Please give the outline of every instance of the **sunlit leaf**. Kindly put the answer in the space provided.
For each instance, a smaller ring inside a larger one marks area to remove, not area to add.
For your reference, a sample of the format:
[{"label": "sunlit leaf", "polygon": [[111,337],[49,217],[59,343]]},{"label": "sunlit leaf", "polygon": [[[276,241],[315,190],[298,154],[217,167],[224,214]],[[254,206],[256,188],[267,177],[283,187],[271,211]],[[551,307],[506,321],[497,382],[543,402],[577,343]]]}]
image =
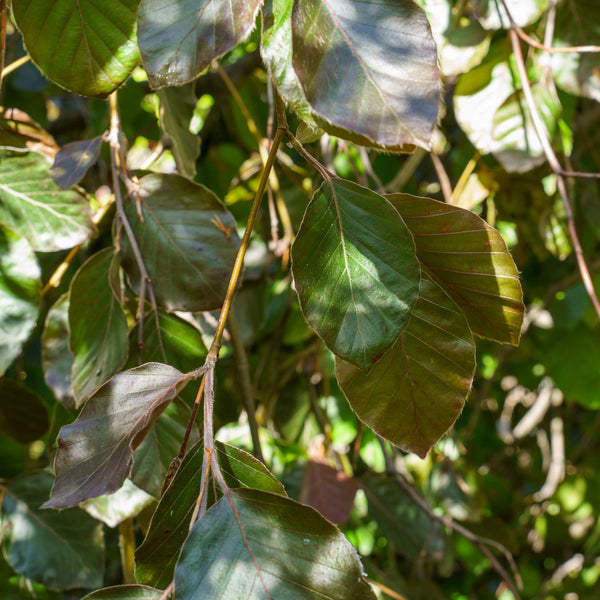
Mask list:
[{"label": "sunlit leaf", "polygon": [[73,190],[63,190],[54,183],[48,173],[50,166],[45,158],[34,153],[23,155],[10,155],[5,153],[0,155],[0,221],[27,239],[34,250],[46,252],[70,248],[87,240],[94,232],[94,227],[91,221],[88,203],[82,195]]},{"label": "sunlit leaf", "polygon": [[176,3],[166,3],[161,0],[141,0],[139,11],[139,46],[150,84],[154,87],[169,85],[179,85],[191,81],[209,66],[211,62],[233,48],[250,34],[254,26],[256,15],[263,0],[181,0]]},{"label": "sunlit leaf", "polygon": [[[217,197],[208,189],[177,175],[151,174],[140,179],[139,199],[142,205],[143,222],[138,216],[134,202],[129,203],[125,208],[151,279],[159,305],[169,311],[182,310],[198,311],[218,308],[222,304],[239,244],[235,221]],[[139,290],[140,275],[134,254],[127,238],[122,236],[122,263],[135,290]]]},{"label": "sunlit leaf", "polygon": [[346,132],[356,132],[362,139],[352,140],[369,145],[369,139],[377,146],[400,150],[407,145],[429,146],[434,124],[437,118],[440,90],[436,48],[424,11],[411,0],[398,0],[394,2],[331,0],[298,0],[293,5],[292,20],[293,42],[293,64],[305,95],[319,124],[325,129],[332,126]]},{"label": "sunlit leaf", "polygon": [[58,146],[50,134],[46,131],[26,113],[16,108],[5,108],[0,110],[0,147],[5,149],[21,151],[26,150],[39,153],[52,159],[59,149]]},{"label": "sunlit leaf", "polygon": [[52,482],[52,475],[43,471],[26,475],[12,481],[6,486],[2,504],[1,521],[5,555],[14,570],[32,580],[41,582],[50,589],[63,590],[74,587],[97,587],[102,585],[104,570],[104,544],[101,524],[80,509],[76,508],[63,511],[40,510],[40,505],[48,495]]},{"label": "sunlit leaf", "polygon": [[144,585],[130,584],[110,587],[97,590],[85,596],[82,600],[160,600],[163,594],[163,590],[155,589]]},{"label": "sunlit leaf", "polygon": [[[165,588],[172,580],[175,567],[181,547],[189,532],[189,525],[198,495],[202,486],[201,472],[204,453],[204,445],[200,443],[193,447],[185,457],[170,486],[166,491],[153,517],[150,528],[144,541],[136,552],[136,577],[140,582]],[[241,449],[217,442],[216,447],[220,466],[227,483],[230,487],[250,487],[285,495],[284,488],[262,463]]]},{"label": "sunlit leaf", "polygon": [[83,178],[87,171],[98,159],[100,155],[101,146],[103,139],[101,135],[90,140],[85,140],[72,142],[62,147],[55,157],[50,173],[52,178],[62,189],[66,189],[76,184]]},{"label": "sunlit leaf", "polygon": [[424,457],[430,449],[453,424],[462,410],[472,382],[475,365],[475,344],[466,320],[458,307],[442,289],[424,275],[421,279],[419,296],[408,325],[390,350],[367,373],[340,359],[336,359],[336,374],[341,387],[359,418],[380,435],[401,448]]},{"label": "sunlit leaf", "polygon": [[40,269],[34,253],[26,240],[0,224],[0,375],[2,375],[21,351],[22,347],[35,326],[38,317],[41,287],[40,278]]},{"label": "sunlit leaf", "polygon": [[114,253],[113,248],[106,248],[89,258],[73,277],[70,289],[69,317],[70,347],[75,357],[72,369],[72,385],[76,406],[80,406],[104,383],[124,365],[128,355],[127,338],[128,329],[126,318],[122,308],[108,283],[108,273]]},{"label": "sunlit leaf", "polygon": [[315,193],[308,207],[292,249],[293,273],[304,316],[334,353],[366,370],[383,355],[406,325],[416,298],[420,275],[420,271],[412,237],[399,215],[385,199],[374,192],[348,181],[333,179],[324,183]]},{"label": "sunlit leaf", "polygon": [[223,600],[256,600],[270,597],[314,599],[359,600],[375,599],[374,595],[362,572],[362,567],[355,550],[341,533],[315,510],[283,496],[252,489],[231,490],[231,501],[224,496],[195,525],[185,543],[175,573],[175,585],[179,600],[198,600],[209,597],[217,597]]},{"label": "sunlit leaf", "polygon": [[185,86],[166,88],[162,89],[157,92],[160,102],[159,116],[162,130],[168,135],[172,145],[172,151],[180,174],[192,179],[196,172],[196,161],[200,152],[200,137],[190,131],[190,123],[193,116],[196,104],[196,97],[194,93],[194,84],[189,84]]},{"label": "sunlit leaf", "polygon": [[[131,478],[136,485],[156,498],[160,498],[163,482],[173,458],[178,455],[192,411],[182,400],[173,400],[157,420],[135,452]],[[191,430],[189,444],[195,443],[199,438],[198,428],[194,425]],[[192,391],[198,386],[189,386]]]},{"label": "sunlit leaf", "polygon": [[20,382],[5,378],[0,378],[0,434],[7,435],[21,443],[26,444],[42,437],[47,431],[49,427],[48,413],[45,405],[39,396]]},{"label": "sunlit leaf", "polygon": [[452,297],[466,317],[472,331],[480,336],[506,343],[518,344],[524,311],[522,292],[517,269],[501,235],[481,218],[469,211],[430,199],[401,194],[386,196],[401,215],[414,237],[418,257],[434,276],[434,280]]},{"label": "sunlit leaf", "polygon": [[84,500],[117,491],[129,475],[133,461],[133,451],[142,441],[158,417],[177,393],[178,389],[188,382],[189,378],[170,366],[156,363],[150,363],[118,374],[101,387],[87,403],[75,422],[62,428],[57,440],[58,448],[55,461],[56,480],[50,500],[44,504],[44,508],[62,508],[75,505]]},{"label": "sunlit leaf", "polygon": [[136,19],[139,0],[87,0],[83,3],[76,0],[20,0],[13,5],[13,13],[30,56],[48,78],[65,88],[85,96],[105,97],[124,82],[139,60],[139,53],[136,42]]}]

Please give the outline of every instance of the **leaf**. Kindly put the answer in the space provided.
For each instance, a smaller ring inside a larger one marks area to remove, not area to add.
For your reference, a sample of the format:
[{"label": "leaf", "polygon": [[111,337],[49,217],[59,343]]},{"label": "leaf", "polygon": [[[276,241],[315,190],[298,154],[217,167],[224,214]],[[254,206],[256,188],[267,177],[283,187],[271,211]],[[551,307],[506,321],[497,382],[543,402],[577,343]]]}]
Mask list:
[{"label": "leaf", "polygon": [[44,504],[44,508],[63,508],[77,504],[84,500],[117,491],[129,475],[133,461],[133,451],[142,441],[160,414],[190,377],[167,365],[150,363],[118,374],[101,387],[86,404],[75,422],[62,428],[57,440],[58,448],[55,460],[56,479],[51,498]]},{"label": "leaf", "polygon": [[108,275],[114,252],[112,248],[106,248],[88,259],[75,275],[70,286],[69,320],[70,338],[70,347],[75,357],[72,369],[72,384],[76,407],[81,406],[100,386],[121,369],[127,360],[128,350],[127,337],[128,329],[125,315],[108,282]]},{"label": "leaf", "polygon": [[194,83],[185,86],[161,89],[157,92],[160,102],[159,116],[162,130],[166,133],[172,144],[172,149],[179,173],[193,180],[196,173],[196,160],[200,153],[200,137],[190,131],[190,123],[193,116],[197,100],[194,91]]},{"label": "leaf", "polygon": [[367,144],[369,139],[378,146],[393,150],[406,150],[405,145],[417,145],[428,149],[438,112],[440,88],[436,48],[424,11],[411,0],[384,3],[375,1],[349,2],[345,0],[296,0],[292,11],[293,64],[302,87],[319,125],[328,131],[328,125],[360,134]]},{"label": "leaf", "polygon": [[86,512],[96,519],[101,521],[109,527],[114,528],[124,521],[135,516],[153,501],[152,497],[134,484],[130,479],[126,479],[122,487],[114,493],[86,500],[80,505]]},{"label": "leaf", "polygon": [[394,544],[394,550],[411,560],[417,560],[424,550],[430,555],[440,554],[443,546],[439,524],[435,523],[407,496],[393,479],[387,476],[367,476],[363,480],[363,489],[368,501],[368,516],[376,522],[381,533]]},{"label": "leaf", "polygon": [[[165,492],[154,514],[149,530],[143,543],[136,551],[136,577],[140,582],[162,588],[168,586],[172,580],[175,567],[181,547],[189,532],[189,526],[198,495],[202,486],[201,472],[204,453],[204,445],[200,443],[192,448],[184,458],[181,465],[169,487]],[[242,450],[235,447],[217,442],[216,448],[221,469],[228,485],[232,487],[250,487],[279,494],[286,495],[283,487],[261,462]]]},{"label": "leaf", "polygon": [[26,113],[16,108],[0,108],[0,148],[8,149],[17,151],[26,150],[38,153],[52,159],[59,149],[52,136],[47,132],[35,121]]},{"label": "leaf", "polygon": [[[156,498],[160,498],[163,482],[173,458],[178,455],[191,414],[191,409],[183,402],[176,399],[170,403],[157,420],[135,452],[134,461],[131,476],[132,481],[139,487]],[[194,425],[191,432],[189,443],[195,443],[199,438],[198,428]],[[197,386],[190,386],[191,390]]]},{"label": "leaf", "polygon": [[62,190],[53,182],[48,173],[49,165],[44,157],[31,153],[24,155],[10,155],[6,153],[0,153],[0,221],[27,239],[35,251],[45,252],[66,249],[82,243],[94,234],[95,228],[91,221],[88,203],[82,195],[73,190]]},{"label": "leaf", "polygon": [[50,174],[55,183],[64,190],[78,183],[85,175],[87,171],[99,158],[103,136],[99,136],[89,140],[76,141],[67,144],[61,148],[54,158],[54,162],[50,170]]},{"label": "leaf", "polygon": [[69,410],[74,410],[76,405],[71,384],[71,378],[74,356],[69,347],[69,294],[65,292],[55,303],[48,312],[42,337],[42,364],[45,382],[52,390],[56,399]]},{"label": "leaf", "polygon": [[175,571],[175,585],[179,600],[198,600],[202,598],[219,598],[223,600],[243,600],[269,598],[287,598],[351,600],[363,600],[376,598],[363,576],[361,565],[355,550],[340,532],[313,509],[283,496],[252,489],[231,490],[231,501],[224,496],[194,526],[182,549],[181,556]]},{"label": "leaf", "polygon": [[307,208],[292,250],[293,273],[303,313],[306,319],[335,354],[364,369],[370,368],[387,350],[406,326],[417,295],[420,272],[411,235],[399,215],[384,198],[373,192],[349,181],[333,179],[324,183],[315,193]]},{"label": "leaf", "polygon": [[180,85],[194,79],[216,59],[235,47],[248,36],[254,27],[256,16],[263,0],[180,0],[176,3],[166,3],[161,0],[141,0],[139,10],[138,41],[143,61],[151,86],[155,88],[167,85]]},{"label": "leaf", "polygon": [[[140,180],[139,197],[142,204],[143,222],[139,219],[134,202],[127,204],[125,210],[139,245],[146,268],[150,275],[158,304],[169,311],[201,311],[219,308],[223,301],[239,245],[235,221],[217,197],[207,188],[176,175],[150,174]],[[130,279],[135,292],[139,290],[140,275],[129,241],[122,237],[122,264]]]},{"label": "leaf", "polygon": [[416,197],[405,194],[394,194],[386,197],[402,216],[414,238],[419,258],[433,276],[435,281],[446,291],[462,310],[472,331],[478,335],[501,342],[518,345],[524,311],[522,292],[517,269],[501,235],[481,218],[469,211],[427,198]]},{"label": "leaf", "polygon": [[39,508],[40,503],[46,498],[52,484],[52,476],[44,471],[23,476],[12,481],[6,486],[2,509],[2,533],[5,555],[9,563],[16,572],[30,579],[44,584],[47,588],[63,590],[75,587],[97,587],[102,585],[104,570],[104,549],[102,525],[78,508],[61,511],[44,511]]},{"label": "leaf", "polygon": [[52,81],[80,95],[104,98],[123,84],[139,60],[139,53],[136,42],[136,19],[139,0],[87,0],[83,3],[76,0],[55,0],[48,2],[37,0],[20,0],[14,3],[13,12],[17,25],[21,31],[26,48],[33,61]]},{"label": "leaf", "polygon": [[441,288],[424,275],[421,279],[419,295],[409,323],[391,349],[367,373],[336,357],[336,375],[341,388],[359,418],[381,436],[405,450],[424,457],[430,449],[453,424],[461,412],[472,382],[475,365],[475,344],[466,320],[460,310]]},{"label": "leaf", "polygon": [[[40,269],[34,253],[26,240],[0,224],[0,375],[2,375],[21,351],[23,345],[29,337],[36,323],[39,311],[41,285],[40,278]],[[0,214],[2,209],[0,204]]]},{"label": "leaf", "polygon": [[42,438],[49,428],[48,411],[40,396],[21,383],[7,378],[0,378],[0,434],[7,435],[23,445]]},{"label": "leaf", "polygon": [[82,600],[160,600],[163,594],[163,591],[146,586],[134,584],[109,587],[97,590],[85,596]]}]

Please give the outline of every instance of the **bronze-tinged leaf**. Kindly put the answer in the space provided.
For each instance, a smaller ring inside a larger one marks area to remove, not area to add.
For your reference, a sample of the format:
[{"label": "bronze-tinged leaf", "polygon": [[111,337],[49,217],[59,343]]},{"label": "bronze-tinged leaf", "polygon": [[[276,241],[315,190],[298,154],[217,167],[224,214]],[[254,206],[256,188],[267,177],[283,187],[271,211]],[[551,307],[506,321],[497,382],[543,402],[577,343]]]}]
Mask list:
[{"label": "bronze-tinged leaf", "polygon": [[190,377],[167,365],[156,363],[150,363],[118,374],[101,387],[86,404],[75,422],[62,428],[57,440],[58,448],[55,461],[56,479],[50,500],[44,504],[44,508],[63,508],[75,505],[84,500],[117,491],[130,473],[133,461],[133,451],[142,441],[156,420],[181,388],[189,381]]},{"label": "bronze-tinged leaf", "polygon": [[519,340],[524,309],[521,287],[516,266],[501,235],[481,218],[470,211],[435,200],[403,194],[393,194],[386,197],[401,215],[413,235],[419,258],[439,285],[450,295],[463,312],[472,331],[480,336],[497,341],[517,345]]},{"label": "bronze-tinged leaf", "polygon": [[89,140],[85,140],[72,142],[62,147],[55,157],[53,165],[50,170],[50,174],[55,183],[63,189],[66,189],[78,183],[85,175],[87,171],[99,158],[103,137],[99,136]]},{"label": "bronze-tinged leaf", "polygon": [[392,347],[367,373],[340,359],[336,358],[336,376],[345,395],[359,418],[380,435],[401,448],[424,457],[430,449],[454,423],[463,407],[472,382],[475,365],[475,345],[471,331],[463,314],[450,297],[434,281],[422,276],[418,299],[407,326]]}]

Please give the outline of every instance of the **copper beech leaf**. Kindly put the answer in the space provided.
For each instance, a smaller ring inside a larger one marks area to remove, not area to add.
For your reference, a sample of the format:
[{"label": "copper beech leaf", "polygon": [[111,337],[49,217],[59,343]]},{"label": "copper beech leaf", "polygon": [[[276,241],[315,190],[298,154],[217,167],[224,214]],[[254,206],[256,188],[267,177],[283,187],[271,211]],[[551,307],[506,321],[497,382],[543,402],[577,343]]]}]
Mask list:
[{"label": "copper beech leaf", "polygon": [[[141,203],[141,221],[134,201],[125,204],[125,210],[140,248],[144,264],[150,275],[158,304],[168,311],[201,311],[219,308],[224,298],[230,275],[240,243],[233,217],[212,191],[201,185],[192,182],[181,176],[168,174],[150,174],[140,180],[137,200]],[[135,292],[139,291],[140,274],[133,251],[127,237],[122,236],[122,265],[128,275]]]},{"label": "copper beech leaf", "polygon": [[[201,478],[204,447],[202,443],[198,443],[185,456],[173,480],[162,497],[155,513],[144,541],[135,554],[137,580],[142,583],[159,587],[167,587],[172,580],[175,567],[181,547],[188,535],[190,522],[202,484]],[[216,449],[220,465],[227,484],[231,487],[250,487],[285,495],[283,486],[260,461],[241,449],[216,441]]]},{"label": "copper beech leaf", "polygon": [[255,489],[235,489],[230,491],[230,498],[224,496],[195,524],[183,546],[175,572],[175,584],[178,600],[199,600],[207,598],[219,598],[223,600],[257,600],[265,598],[286,598],[352,600],[374,600],[375,596],[365,578],[357,553],[340,531],[313,509],[283,496]]},{"label": "copper beech leaf", "polygon": [[108,282],[109,270],[114,254],[113,248],[106,248],[89,258],[77,272],[71,283],[69,309],[70,348],[74,356],[71,381],[76,407],[81,406],[98,388],[123,367],[128,356],[128,330],[126,316]]},{"label": "copper beech leaf", "polygon": [[103,137],[99,136],[92,139],[72,142],[67,144],[61,148],[54,158],[54,163],[50,170],[50,174],[53,179],[62,189],[66,189],[78,183],[85,175],[87,171],[99,158]]},{"label": "copper beech leaf", "polygon": [[13,4],[13,13],[31,59],[50,79],[61,86],[84,96],[105,97],[123,84],[139,60],[139,53],[136,41],[136,22],[139,0],[87,0],[83,2],[76,0],[20,0]]},{"label": "copper beech leaf", "polygon": [[350,181],[332,179],[325,182],[315,193],[307,208],[292,250],[293,272],[302,310],[306,319],[335,354],[363,369],[368,369],[384,354],[407,324],[418,290],[420,270],[412,238],[401,217],[383,197]]},{"label": "copper beech leaf", "polygon": [[458,307],[442,289],[427,277],[422,276],[418,299],[408,324],[390,350],[367,373],[336,357],[336,375],[340,385],[350,404],[361,420],[383,437],[405,450],[424,457],[430,449],[453,424],[461,412],[472,382],[475,365],[475,342],[466,320]]},{"label": "copper beech leaf", "polygon": [[48,252],[70,248],[86,241],[96,231],[92,222],[88,203],[84,196],[73,190],[63,190],[56,185],[49,175],[50,164],[44,157],[32,152],[22,155],[18,155],[0,152],[0,222],[26,238],[35,251]]},{"label": "copper beech leaf", "polygon": [[58,448],[55,460],[56,479],[51,498],[44,504],[44,508],[63,508],[77,504],[84,500],[117,491],[129,475],[133,462],[133,452],[143,440],[158,417],[165,409],[181,387],[187,384],[191,377],[167,365],[156,363],[149,363],[118,374],[101,387],[86,404],[75,422],[62,428],[57,440]]},{"label": "copper beech leaf", "polygon": [[409,150],[416,146],[429,147],[440,99],[440,87],[436,48],[428,21],[422,8],[411,0],[384,2],[373,0],[295,0],[292,15],[293,65],[305,96],[319,125],[330,132],[366,145],[373,145],[393,150]]},{"label": "copper beech leaf", "polygon": [[518,344],[524,311],[521,287],[516,266],[501,235],[481,218],[470,211],[435,200],[403,194],[393,194],[386,197],[402,216],[415,241],[418,257],[433,276],[435,281],[452,297],[464,314],[472,331],[480,336],[505,343]]},{"label": "copper beech leaf", "polygon": [[176,2],[165,2],[161,0],[141,0],[139,11],[138,40],[143,61],[151,86],[180,85],[194,79],[216,59],[235,47],[248,36],[254,27],[257,13],[263,0],[180,0]]}]

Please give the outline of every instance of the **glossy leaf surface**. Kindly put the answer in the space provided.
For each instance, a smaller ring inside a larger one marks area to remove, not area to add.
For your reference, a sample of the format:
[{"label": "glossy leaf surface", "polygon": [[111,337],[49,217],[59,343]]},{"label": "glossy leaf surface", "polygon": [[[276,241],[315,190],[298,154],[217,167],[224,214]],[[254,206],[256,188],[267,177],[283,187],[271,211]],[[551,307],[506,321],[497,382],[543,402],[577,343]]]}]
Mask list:
[{"label": "glossy leaf surface", "polygon": [[294,3],[292,17],[293,47],[293,64],[309,104],[325,126],[329,124],[347,131],[353,131],[383,147],[398,149],[405,145],[416,145],[428,148],[438,110],[440,90],[436,48],[424,11],[411,0],[391,2],[340,0],[298,0]]},{"label": "glossy leaf surface", "polygon": [[49,588],[63,590],[75,587],[97,587],[102,585],[104,566],[104,549],[102,525],[79,508],[62,511],[46,511],[39,508],[41,503],[47,498],[52,482],[51,473],[37,472],[15,479],[7,485],[2,505],[1,521],[5,554],[9,563],[16,572],[44,584]]},{"label": "glossy leaf surface", "polygon": [[[215,309],[221,306],[239,245],[234,219],[215,195],[207,188],[176,175],[152,174],[141,178],[139,195],[142,205],[143,223],[138,216],[134,201],[126,205],[125,209],[137,239],[146,267],[151,277],[158,304],[169,311],[182,310],[198,311]],[[129,242],[124,235],[122,239],[122,264],[129,276],[133,287],[138,291],[140,279],[138,268]]]},{"label": "glossy leaf surface", "polygon": [[61,86],[84,96],[105,97],[124,82],[139,60],[139,53],[136,42],[136,16],[139,0],[87,0],[83,3],[76,0],[20,0],[14,3],[13,12],[30,56],[48,78]]},{"label": "glossy leaf surface", "polygon": [[339,531],[314,510],[283,496],[252,489],[231,490],[232,504],[226,496],[222,498],[195,525],[185,543],[175,573],[175,584],[179,600],[198,600],[209,597],[217,597],[223,600],[257,600],[270,597],[314,599],[359,600],[375,599],[374,594],[362,574],[362,567],[355,550]]},{"label": "glossy leaf surface", "polygon": [[88,259],[76,274],[71,283],[69,311],[70,347],[75,357],[72,369],[72,384],[76,407],[84,403],[93,393],[125,364],[128,352],[127,337],[128,329],[125,315],[108,282],[109,269],[114,253],[113,248],[107,248]]},{"label": "glossy leaf surface", "polygon": [[41,290],[40,275],[40,269],[34,253],[27,241],[12,231],[0,225],[0,375],[2,375],[21,351],[22,347],[35,326],[39,311],[40,294]]},{"label": "glossy leaf surface", "polygon": [[76,184],[83,178],[87,171],[98,159],[100,155],[101,146],[103,139],[101,135],[90,140],[85,140],[72,142],[62,147],[55,157],[50,173],[52,178],[62,189],[66,189]]},{"label": "glossy leaf surface", "polygon": [[524,311],[521,287],[516,266],[501,235],[482,219],[470,211],[430,199],[401,194],[386,196],[401,215],[414,237],[418,257],[434,276],[434,280],[452,297],[464,314],[472,331],[480,336],[506,343],[518,344]]},{"label": "glossy leaf surface", "polygon": [[48,173],[50,166],[45,158],[32,152],[24,155],[0,155],[0,221],[27,239],[35,251],[47,252],[70,248],[87,240],[95,230],[91,222],[88,203],[82,195],[73,190],[62,190],[53,182]]},{"label": "glossy leaf surface", "polygon": [[373,192],[349,181],[333,179],[324,183],[315,193],[308,207],[292,249],[293,273],[304,316],[335,354],[366,370],[385,353],[406,325],[416,298],[420,275],[420,271],[411,235],[400,217],[387,200]]},{"label": "glossy leaf surface", "polygon": [[212,61],[232,49],[240,42],[248,36],[254,27],[256,15],[263,0],[181,0],[175,3],[166,3],[161,0],[141,0],[139,12],[139,46],[150,83],[154,87],[169,85],[179,85],[191,81],[210,65]]},{"label": "glossy leaf surface", "polygon": [[[164,494],[154,515],[150,528],[144,541],[136,552],[136,576],[140,582],[159,587],[165,587],[171,582],[180,550],[189,532],[189,525],[199,492],[202,486],[201,476],[204,448],[201,443],[193,447],[185,457],[171,484]],[[286,495],[283,486],[262,463],[241,449],[217,442],[216,447],[220,466],[227,483],[230,487],[250,487],[279,494]]]},{"label": "glossy leaf surface", "polygon": [[164,591],[157,589],[142,585],[130,584],[132,585],[124,585],[116,586],[100,589],[86,596],[81,600],[160,600]]},{"label": "glossy leaf surface", "polygon": [[430,449],[453,424],[461,412],[471,386],[475,364],[475,344],[466,320],[457,306],[441,288],[427,277],[422,276],[418,299],[407,327],[389,351],[367,373],[340,359],[336,359],[336,373],[340,386],[359,418],[380,435],[403,449],[424,457]]},{"label": "glossy leaf surface", "polygon": [[141,443],[153,424],[182,386],[187,382],[186,376],[170,366],[156,363],[151,363],[118,374],[101,387],[87,403],[75,422],[62,428],[57,440],[58,449],[55,461],[56,480],[50,500],[44,504],[44,508],[62,508],[75,505],[86,499],[114,492],[119,489],[130,472],[133,461],[133,450]]},{"label": "glossy leaf surface", "polygon": [[0,378],[0,434],[7,435],[22,444],[26,444],[41,438],[47,431],[49,427],[49,421],[47,409],[39,395],[28,388],[20,382],[5,378]]}]

